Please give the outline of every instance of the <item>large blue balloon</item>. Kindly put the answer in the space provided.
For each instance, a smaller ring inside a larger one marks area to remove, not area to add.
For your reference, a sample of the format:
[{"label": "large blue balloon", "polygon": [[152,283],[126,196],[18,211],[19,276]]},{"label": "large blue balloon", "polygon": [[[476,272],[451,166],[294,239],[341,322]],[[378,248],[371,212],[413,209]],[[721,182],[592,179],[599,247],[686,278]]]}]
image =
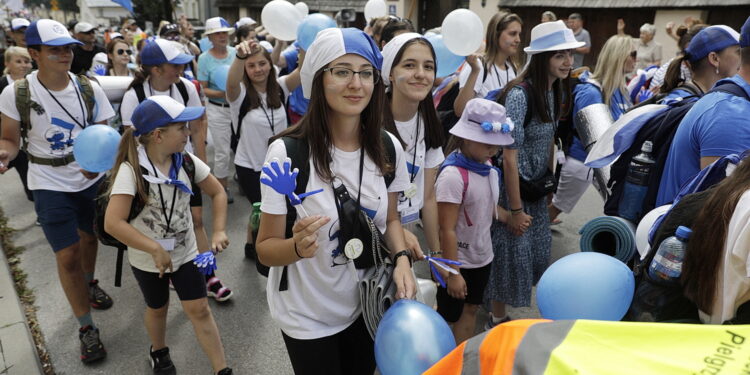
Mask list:
[{"label": "large blue balloon", "polygon": [[456,347],[455,339],[448,325],[438,313],[431,308],[419,302],[411,300],[399,300],[386,311],[377,329],[375,341],[375,356],[378,368],[382,375],[414,375],[421,374],[432,366]]},{"label": "large blue balloon", "polygon": [[319,31],[330,28],[336,28],[337,26],[336,22],[329,16],[319,13],[315,13],[306,16],[297,28],[297,42],[302,49],[306,51],[313,42]]},{"label": "large blue balloon", "polygon": [[212,48],[212,44],[206,35],[199,41],[201,51],[204,52],[205,52]]},{"label": "large blue balloon", "polygon": [[116,130],[107,125],[89,125],[77,135],[74,141],[73,148],[73,153],[76,160],[83,170],[97,173],[104,172],[110,169],[114,166],[120,140],[120,136]]},{"label": "large blue balloon", "polygon": [[437,62],[437,77],[445,77],[455,72],[461,65],[464,61],[465,57],[454,54],[446,47],[443,41],[443,36],[433,34],[425,37],[431,43],[436,55]]},{"label": "large blue balloon", "polygon": [[542,317],[553,320],[584,319],[618,321],[622,319],[630,306],[633,297],[635,284],[632,271],[623,263],[615,258],[604,254],[592,252],[583,252],[569,255],[562,258],[553,264],[545,271],[537,285],[537,303]]},{"label": "large blue balloon", "polygon": [[226,91],[226,86],[230,65],[220,65],[216,66],[210,74],[210,81],[214,83],[218,88],[218,89],[222,91]]}]

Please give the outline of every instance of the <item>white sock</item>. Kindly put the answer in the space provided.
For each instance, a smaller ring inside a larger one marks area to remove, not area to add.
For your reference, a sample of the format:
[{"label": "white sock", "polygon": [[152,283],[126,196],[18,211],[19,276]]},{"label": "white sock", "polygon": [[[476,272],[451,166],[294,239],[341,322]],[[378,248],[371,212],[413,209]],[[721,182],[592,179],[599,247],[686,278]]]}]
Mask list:
[{"label": "white sock", "polygon": [[492,320],[493,324],[494,324],[498,323],[507,318],[507,314],[501,317],[495,317],[494,314],[490,313]]}]

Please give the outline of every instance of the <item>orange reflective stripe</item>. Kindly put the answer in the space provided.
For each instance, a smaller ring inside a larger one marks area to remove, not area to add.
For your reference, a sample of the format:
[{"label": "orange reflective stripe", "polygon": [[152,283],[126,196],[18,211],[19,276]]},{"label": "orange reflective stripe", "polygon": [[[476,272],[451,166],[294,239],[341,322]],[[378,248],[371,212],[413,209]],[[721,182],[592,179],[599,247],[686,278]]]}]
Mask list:
[{"label": "orange reflective stripe", "polygon": [[491,330],[486,337],[480,347],[479,357],[481,374],[510,375],[512,371],[517,348],[529,328],[535,324],[550,321],[545,319],[523,319],[521,320],[514,320],[500,325]]},{"label": "orange reflective stripe", "polygon": [[460,375],[462,371],[464,349],[466,345],[466,341],[458,346],[429,369],[422,374],[425,375]]}]

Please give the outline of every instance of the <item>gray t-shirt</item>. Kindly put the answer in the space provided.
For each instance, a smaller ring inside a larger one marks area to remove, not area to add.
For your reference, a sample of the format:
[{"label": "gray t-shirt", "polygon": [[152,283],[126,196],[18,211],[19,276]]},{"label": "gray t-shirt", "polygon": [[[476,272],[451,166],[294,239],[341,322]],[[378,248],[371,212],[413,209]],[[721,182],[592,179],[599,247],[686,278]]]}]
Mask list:
[{"label": "gray t-shirt", "polygon": [[[586,43],[584,47],[591,47],[591,40],[589,32],[585,29],[581,28],[579,32],[575,35],[575,39],[580,42],[584,42]],[[573,54],[574,60],[573,65],[573,69],[579,68],[579,67],[583,66],[584,54],[574,52]]]}]

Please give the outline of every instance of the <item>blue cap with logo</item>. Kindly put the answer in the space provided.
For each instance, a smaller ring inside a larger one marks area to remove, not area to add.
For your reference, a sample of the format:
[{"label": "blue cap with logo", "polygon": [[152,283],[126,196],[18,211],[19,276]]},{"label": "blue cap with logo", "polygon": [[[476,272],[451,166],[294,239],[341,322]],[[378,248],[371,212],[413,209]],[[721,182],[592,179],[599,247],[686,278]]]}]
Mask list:
[{"label": "blue cap with logo", "polygon": [[55,46],[61,46],[73,44],[82,45],[83,43],[71,37],[67,29],[59,22],[49,19],[41,19],[31,23],[25,31],[25,38],[28,46],[40,45]]},{"label": "blue cap with logo", "polygon": [[741,48],[750,47],[750,17],[748,17],[741,29],[740,34],[741,34],[740,39],[740,46]]},{"label": "blue cap with logo", "polygon": [[176,123],[192,121],[201,117],[205,111],[205,107],[186,107],[169,96],[163,95],[157,95],[149,98],[140,103],[135,109],[131,118],[132,122],[135,127],[134,135],[139,136],[148,133],[158,128],[166,126],[171,123]]},{"label": "blue cap with logo", "polygon": [[193,56],[182,52],[175,44],[176,42],[163,39],[156,39],[148,42],[142,49],[140,55],[141,62],[143,65],[156,66],[166,63],[180,65],[189,63],[193,60]]}]

